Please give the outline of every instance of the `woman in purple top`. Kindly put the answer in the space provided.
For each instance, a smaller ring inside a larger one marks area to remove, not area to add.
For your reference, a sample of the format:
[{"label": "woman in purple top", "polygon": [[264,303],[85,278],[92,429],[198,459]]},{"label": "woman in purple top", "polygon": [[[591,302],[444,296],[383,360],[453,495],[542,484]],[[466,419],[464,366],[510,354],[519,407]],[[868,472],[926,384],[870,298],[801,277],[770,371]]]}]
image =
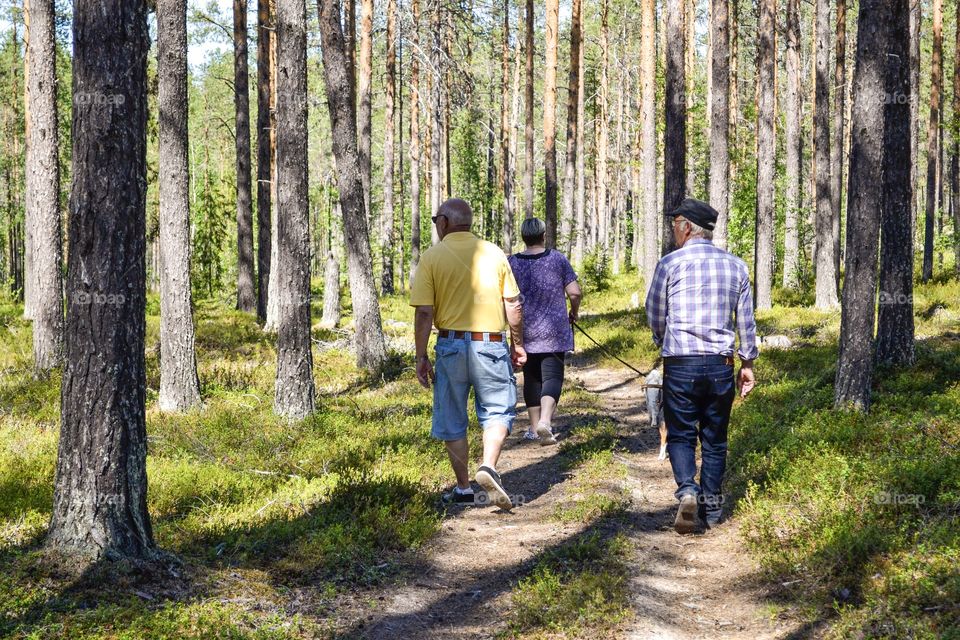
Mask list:
[{"label": "woman in purple top", "polygon": [[[581,296],[576,274],[567,259],[560,252],[545,248],[545,223],[537,218],[528,218],[521,225],[521,235],[527,247],[523,252],[510,256],[509,261],[521,292],[523,303],[523,337],[527,360],[524,366],[524,397],[531,423],[523,438],[530,440],[539,440],[541,445],[556,443],[551,424],[561,392],[564,374],[564,354],[574,348],[572,324],[577,319]],[[568,312],[565,296],[570,299],[570,308]]]}]

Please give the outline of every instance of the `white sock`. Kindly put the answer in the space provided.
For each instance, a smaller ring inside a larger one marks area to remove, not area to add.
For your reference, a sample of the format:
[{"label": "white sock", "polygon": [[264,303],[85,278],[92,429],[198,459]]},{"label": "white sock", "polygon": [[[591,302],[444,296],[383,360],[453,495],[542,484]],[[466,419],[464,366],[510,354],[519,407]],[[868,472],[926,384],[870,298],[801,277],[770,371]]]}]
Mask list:
[{"label": "white sock", "polygon": [[454,488],[455,492],[461,495],[468,495],[473,493],[473,491],[472,487],[471,487],[467,489],[463,490],[458,486]]}]

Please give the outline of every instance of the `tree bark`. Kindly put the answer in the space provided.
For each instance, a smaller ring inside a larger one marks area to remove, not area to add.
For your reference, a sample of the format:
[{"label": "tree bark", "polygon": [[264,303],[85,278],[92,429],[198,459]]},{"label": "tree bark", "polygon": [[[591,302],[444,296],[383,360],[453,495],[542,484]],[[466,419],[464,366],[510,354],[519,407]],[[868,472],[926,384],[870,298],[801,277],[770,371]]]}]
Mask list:
[{"label": "tree bark", "polygon": [[514,191],[514,173],[512,167],[512,155],[510,145],[511,134],[510,93],[509,87],[510,47],[509,41],[510,33],[509,19],[510,15],[510,7],[509,0],[503,0],[502,50],[501,65],[501,108],[500,137],[501,159],[500,182],[503,195],[502,216],[503,251],[508,254],[512,253],[513,237],[513,222],[515,214],[513,205]]},{"label": "tree bark", "polygon": [[339,0],[318,0],[324,73],[334,153],[337,171],[337,180],[347,253],[348,272],[354,312],[355,342],[358,367],[373,371],[380,370],[386,362],[387,356],[378,301],[374,282],[367,224],[363,209],[363,192],[356,146],[356,119],[350,100],[350,80],[347,74],[348,64],[340,18]]},{"label": "tree bark", "polygon": [[580,235],[581,228],[574,230],[572,222],[575,218],[576,170],[578,153],[582,153],[577,145],[579,130],[582,125],[578,118],[579,91],[580,87],[579,60],[583,37],[582,28],[582,0],[572,0],[570,43],[570,54],[568,78],[566,137],[566,151],[565,155],[563,200],[561,216],[563,221],[560,242],[569,254],[572,247],[574,235]]},{"label": "tree bark", "polygon": [[815,306],[819,309],[829,309],[838,306],[836,268],[834,256],[833,221],[836,214],[832,204],[831,143],[843,147],[843,140],[831,140],[830,132],[829,95],[829,43],[830,23],[829,4],[827,0],[816,0],[815,57],[814,168],[816,187],[815,241],[814,246],[815,284]]},{"label": "tree bark", "polygon": [[234,78],[235,100],[236,160],[237,183],[236,187],[237,205],[237,253],[238,257],[237,308],[242,311],[253,312],[256,307],[254,284],[252,206],[251,199],[251,171],[249,101],[249,87],[247,57],[247,0],[233,0],[234,38]]},{"label": "tree bark", "polygon": [[775,100],[776,88],[776,43],[775,20],[777,10],[777,0],[759,0],[757,98],[757,184],[754,280],[756,308],[767,309],[772,306],[772,288],[774,269],[775,245],[774,211],[775,201],[776,116]]},{"label": "tree bark", "polygon": [[315,392],[312,372],[310,282],[310,234],[308,200],[307,125],[306,0],[277,0],[276,29],[278,58],[277,63],[277,94],[284,97],[277,104],[277,226],[279,247],[277,269],[278,332],[277,345],[278,357],[274,409],[278,415],[300,420],[315,410]]},{"label": "tree bark", "polygon": [[[729,142],[730,116],[730,65],[729,0],[711,0],[711,38],[712,46],[711,69],[711,98],[709,199],[711,204],[719,213],[714,233],[714,241],[724,249],[728,216],[730,169]],[[789,0],[794,3],[798,0]]]},{"label": "tree bark", "polygon": [[847,211],[846,270],[843,289],[839,351],[835,390],[835,403],[838,408],[849,407],[866,412],[870,404],[870,386],[872,377],[880,213],[884,203],[883,189],[877,187],[884,184],[884,101],[878,100],[877,95],[885,95],[887,58],[890,45],[889,31],[891,23],[890,2],[882,0],[860,0],[851,116],[852,130]]},{"label": "tree bark", "polygon": [[[918,220],[918,214],[919,210],[917,198],[919,190],[918,186],[919,134],[919,115],[920,111],[919,98],[920,77],[921,5],[920,0],[910,0],[911,4],[910,19],[910,86],[914,88],[913,98],[910,102],[911,134],[911,185],[913,185],[914,193],[911,203],[911,219],[915,230]],[[911,236],[911,242],[914,242],[914,236]]]},{"label": "tree bark", "polygon": [[26,75],[29,86],[26,94],[30,104],[26,111],[29,122],[26,129],[25,217],[32,221],[34,230],[33,245],[33,342],[34,366],[39,373],[58,367],[62,359],[63,348],[62,242],[59,203],[60,182],[59,178],[55,56],[55,9],[53,0],[29,0],[30,23],[27,46],[29,71]]},{"label": "tree bark", "polygon": [[[340,294],[340,276],[341,248],[343,241],[340,233],[335,233],[335,224],[332,216],[328,221],[328,246],[325,261],[323,299],[323,309],[321,323],[321,327],[331,329],[335,328],[339,325],[341,317]],[[340,217],[340,207],[338,202],[334,207],[336,211],[336,217]]]},{"label": "tree bark", "polygon": [[656,106],[656,33],[655,0],[641,0],[641,38],[640,51],[641,97],[640,112],[641,122],[642,174],[641,178],[644,246],[643,251],[643,267],[645,290],[649,288],[659,256],[658,250],[657,171],[657,139],[655,110]]},{"label": "tree bark", "polygon": [[[430,114],[431,129],[430,136],[430,167],[431,186],[430,197],[431,201],[430,212],[431,216],[436,214],[443,200],[444,173],[442,167],[442,155],[444,116],[443,70],[442,51],[442,6],[440,0],[432,0],[430,9],[432,45],[430,56],[431,69]],[[436,226],[432,225],[431,230],[433,245],[439,241]]]},{"label": "tree bark", "polygon": [[556,114],[557,68],[559,30],[559,0],[546,0],[546,60],[544,98],[544,126],[545,182],[545,200],[546,246],[551,248],[557,245],[557,170],[556,147]]},{"label": "tree bark", "polygon": [[[953,215],[953,239],[955,258],[954,267],[956,275],[960,276],[960,58],[955,57],[954,65],[953,88],[954,92],[953,99],[953,160],[951,182],[951,208]],[[960,52],[960,12],[958,12],[955,34],[955,52]],[[914,100],[907,101],[912,105]]]},{"label": "tree bark", "polygon": [[608,203],[608,172],[607,168],[609,131],[608,130],[608,102],[609,90],[608,83],[609,57],[608,0],[601,0],[600,17],[601,21],[600,34],[601,58],[599,72],[598,98],[595,135],[596,143],[596,205],[594,211],[596,223],[596,243],[605,255],[609,250],[609,225],[610,219]]},{"label": "tree bark", "polygon": [[525,97],[524,101],[525,115],[525,151],[523,181],[525,218],[533,218],[534,210],[534,58],[534,7],[533,0],[526,0],[525,39]]},{"label": "tree bark", "polygon": [[394,232],[395,226],[394,215],[394,126],[396,82],[395,76],[396,64],[396,46],[395,37],[396,15],[396,0],[387,0],[386,58],[386,91],[383,177],[384,181],[383,219],[382,224],[383,232],[382,275],[381,293],[388,295],[394,293],[394,247],[395,243]]},{"label": "tree bark", "polygon": [[937,184],[937,172],[939,151],[938,134],[941,119],[943,82],[942,59],[942,0],[933,0],[933,34],[931,66],[930,111],[927,133],[927,171],[922,277],[923,282],[928,282],[933,276],[934,240],[934,222],[939,208]]},{"label": "tree bark", "polygon": [[372,46],[373,0],[361,0],[361,25],[359,56],[359,77],[358,82],[359,104],[358,122],[359,130],[359,145],[358,149],[364,200],[364,209],[368,226],[371,224],[371,159],[372,139],[371,132],[372,110]]},{"label": "tree bark", "polygon": [[[46,546],[57,551],[76,553],[87,562],[108,558],[150,558],[155,550],[147,506],[144,337],[145,331],[145,220],[148,27],[144,0],[130,0],[104,3],[100,0],[75,0],[73,24],[73,143],[67,286],[66,355],[61,394],[61,425],[52,515]],[[170,0],[160,0],[165,14]]]},{"label": "tree bark", "polygon": [[257,212],[258,225],[257,274],[258,287],[257,302],[257,314],[259,322],[266,322],[271,265],[272,226],[271,217],[271,171],[272,163],[270,137],[271,133],[272,56],[270,44],[273,30],[273,17],[270,8],[270,0],[258,0],[257,87],[258,110],[257,117]]},{"label": "tree bark", "polygon": [[[270,105],[270,134],[269,138],[271,163],[270,170],[270,188],[271,200],[275,208],[277,201],[278,178],[277,172],[276,131],[277,133],[276,116],[278,101],[278,57],[276,27],[277,0],[270,0],[271,7],[270,11],[273,18],[273,29],[270,34],[270,59],[272,80],[271,84]],[[270,249],[272,266],[268,288],[271,292],[276,290],[278,272],[276,266],[279,260],[278,216],[274,214],[271,218],[271,242]],[[264,330],[268,332],[276,332],[278,327],[279,300],[278,296],[270,296],[267,301],[267,309]]]},{"label": "tree bark", "polygon": [[[878,321],[877,328],[876,359],[878,363],[909,366],[915,361],[914,342],[912,208],[914,184],[911,179],[910,151],[915,133],[911,127],[910,111],[914,94],[910,82],[911,71],[909,62],[911,39],[909,20],[910,0],[894,0],[891,12],[891,29],[887,54],[887,95],[890,99],[884,101],[884,125],[883,198],[882,202]],[[954,121],[960,113],[960,65],[954,65]],[[956,203],[957,191],[957,145],[954,141],[953,194]],[[957,44],[960,44],[960,30],[957,31]]]},{"label": "tree bark", "polygon": [[835,282],[835,289],[839,290],[840,280],[841,252],[840,226],[841,227],[844,186],[845,143],[846,139],[845,122],[847,111],[846,36],[846,0],[836,0],[836,28],[835,47],[833,123],[833,140],[836,142],[832,145],[830,158],[831,168],[831,188],[830,192],[832,216],[831,234],[833,249],[831,254],[834,264],[832,272]]},{"label": "tree bark", "polygon": [[576,191],[574,204],[576,212],[576,240],[573,246],[573,263],[579,266],[582,262],[584,256],[587,231],[585,224],[586,210],[586,177],[585,162],[586,150],[584,144],[584,130],[586,125],[585,112],[585,45],[581,35],[581,45],[579,50],[578,69],[578,89],[577,120],[579,124],[576,143],[578,150],[576,161]]},{"label": "tree bark", "polygon": [[[683,4],[684,0],[669,0],[666,5],[666,30],[665,113],[664,154],[664,180],[663,209],[665,213],[672,211],[681,203],[685,195],[686,179],[686,132],[685,51],[686,35],[684,29]],[[664,256],[674,249],[674,241],[670,225],[664,224],[661,250]]]},{"label": "tree bark", "polygon": [[412,9],[413,23],[411,31],[411,37],[413,54],[411,58],[410,135],[411,144],[409,149],[410,161],[411,205],[411,258],[409,279],[412,284],[419,262],[421,247],[421,180],[420,169],[421,165],[420,104],[420,55],[419,50],[420,0],[412,0]]},{"label": "tree bark", "polygon": [[187,54],[186,16],[186,0],[159,0],[157,7],[157,20],[159,139],[159,202],[161,269],[160,305],[161,309],[160,332],[161,354],[159,405],[162,411],[184,411],[200,403],[200,396],[196,362],[190,274],[191,255],[189,209]]},{"label": "tree bark", "polygon": [[799,0],[787,0],[786,59],[786,109],[785,120],[786,152],[786,197],[783,281],[784,288],[793,289],[799,285],[799,243],[801,131],[800,76],[800,21]]}]

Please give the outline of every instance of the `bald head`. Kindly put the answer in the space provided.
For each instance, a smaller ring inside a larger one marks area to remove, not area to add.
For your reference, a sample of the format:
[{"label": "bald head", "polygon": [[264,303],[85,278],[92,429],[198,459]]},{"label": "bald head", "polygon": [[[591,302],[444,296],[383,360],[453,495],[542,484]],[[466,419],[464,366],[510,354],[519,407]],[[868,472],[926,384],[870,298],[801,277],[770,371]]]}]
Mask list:
[{"label": "bald head", "polygon": [[465,200],[457,198],[453,198],[447,200],[441,204],[437,212],[438,217],[441,215],[446,217],[451,227],[470,227],[472,223],[472,211],[469,205]]}]

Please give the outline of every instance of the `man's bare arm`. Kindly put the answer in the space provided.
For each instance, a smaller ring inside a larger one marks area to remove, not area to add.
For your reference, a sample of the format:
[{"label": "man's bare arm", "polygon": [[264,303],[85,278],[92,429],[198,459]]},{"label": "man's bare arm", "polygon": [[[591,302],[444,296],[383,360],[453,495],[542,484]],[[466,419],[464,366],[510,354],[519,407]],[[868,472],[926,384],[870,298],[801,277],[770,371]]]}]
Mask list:
[{"label": "man's bare arm", "polygon": [[427,354],[427,349],[434,318],[434,311],[432,306],[417,306],[415,313],[416,370],[418,379],[423,386],[428,387],[433,377],[433,369]]},{"label": "man's bare arm", "polygon": [[520,295],[512,298],[505,298],[504,303],[507,320],[511,336],[511,358],[515,366],[522,366],[526,361],[526,353],[523,344],[523,330],[522,303]]}]

